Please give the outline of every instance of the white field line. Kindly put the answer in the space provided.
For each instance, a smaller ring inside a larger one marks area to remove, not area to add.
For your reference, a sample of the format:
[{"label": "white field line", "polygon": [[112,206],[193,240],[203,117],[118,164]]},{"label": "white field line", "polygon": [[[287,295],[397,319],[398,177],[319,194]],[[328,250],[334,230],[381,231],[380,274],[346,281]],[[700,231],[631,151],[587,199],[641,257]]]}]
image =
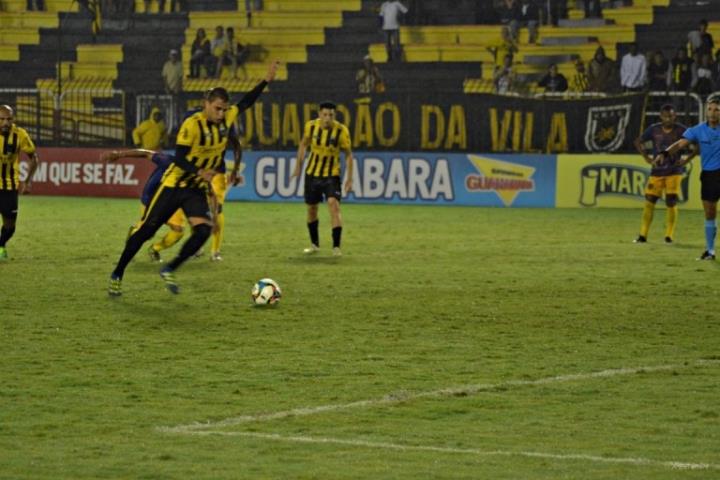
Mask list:
[{"label": "white field line", "polygon": [[492,384],[474,384],[414,393],[402,392],[389,394],[379,398],[362,400],[341,404],[331,404],[312,407],[303,407],[287,410],[268,413],[251,414],[236,416],[213,422],[197,422],[190,424],[171,427],[158,427],[159,431],[167,433],[184,433],[256,422],[264,422],[291,417],[308,416],[331,412],[362,408],[390,405],[411,401],[416,399],[473,395],[482,392],[516,387],[535,386],[629,375],[647,372],[655,372],[686,368],[704,365],[717,365],[720,360],[701,360],[679,364],[612,369],[595,372],[560,375],[531,380],[513,380]]},{"label": "white field line", "polygon": [[316,444],[327,444],[380,449],[385,450],[430,452],[473,455],[478,456],[496,456],[537,458],[561,461],[579,461],[610,464],[622,464],[636,466],[656,467],[683,470],[720,470],[720,464],[683,462],[677,461],[664,461],[633,457],[610,457],[582,454],[558,454],[528,451],[522,451],[484,450],[468,448],[456,448],[437,446],[429,446],[409,445],[393,443],[322,437],[296,436],[286,436],[274,434],[252,432],[212,431],[190,431],[178,432],[186,435],[207,436],[215,435],[226,436],[247,437],[275,441]]}]

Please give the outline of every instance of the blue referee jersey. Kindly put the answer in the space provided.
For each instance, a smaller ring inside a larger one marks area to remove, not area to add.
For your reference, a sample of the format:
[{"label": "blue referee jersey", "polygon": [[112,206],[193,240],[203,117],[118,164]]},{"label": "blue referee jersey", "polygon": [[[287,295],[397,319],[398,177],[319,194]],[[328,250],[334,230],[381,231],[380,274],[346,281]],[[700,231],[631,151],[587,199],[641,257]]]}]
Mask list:
[{"label": "blue referee jersey", "polygon": [[174,156],[161,153],[154,153],[151,159],[156,166],[155,170],[151,174],[145,184],[141,197],[141,204],[147,206],[157,190],[161,182],[161,180],[166,170],[174,160]]},{"label": "blue referee jersey", "polygon": [[683,137],[692,142],[699,145],[700,151],[702,171],[711,171],[720,170],[720,125],[714,128],[709,126],[708,122],[704,122],[688,129],[684,132]]}]

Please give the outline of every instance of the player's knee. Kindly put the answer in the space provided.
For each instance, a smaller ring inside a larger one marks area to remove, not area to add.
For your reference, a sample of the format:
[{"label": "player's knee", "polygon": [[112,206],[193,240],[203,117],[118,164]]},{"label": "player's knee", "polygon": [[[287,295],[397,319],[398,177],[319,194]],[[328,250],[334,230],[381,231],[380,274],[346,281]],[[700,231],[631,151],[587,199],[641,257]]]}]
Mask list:
[{"label": "player's knee", "polygon": [[645,199],[649,202],[654,204],[658,201],[659,197],[652,195],[645,195]]},{"label": "player's knee", "polygon": [[671,195],[666,195],[666,206],[669,207],[673,207],[677,205],[678,201],[678,196],[674,194],[669,194]]},{"label": "player's knee", "polygon": [[209,238],[212,232],[212,226],[206,223],[202,223],[197,225],[193,226],[193,235],[197,236],[206,240],[208,238]]}]

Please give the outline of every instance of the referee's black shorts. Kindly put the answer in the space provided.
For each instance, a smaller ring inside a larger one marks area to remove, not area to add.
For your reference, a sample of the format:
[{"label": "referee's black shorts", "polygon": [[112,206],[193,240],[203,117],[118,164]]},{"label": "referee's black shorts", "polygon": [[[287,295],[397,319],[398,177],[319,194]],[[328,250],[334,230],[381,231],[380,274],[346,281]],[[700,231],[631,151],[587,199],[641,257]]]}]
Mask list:
[{"label": "referee's black shorts", "polygon": [[14,220],[17,218],[18,204],[18,190],[0,190],[0,214],[4,217]]},{"label": "referee's black shorts", "polygon": [[703,201],[716,202],[720,199],[720,170],[713,170],[711,171],[702,171],[700,176],[701,184],[701,198]]},{"label": "referee's black shorts", "polygon": [[200,217],[211,220],[212,216],[208,202],[207,194],[203,189],[197,188],[177,187],[175,188],[160,186],[145,211],[145,215],[142,219],[143,223],[154,225],[158,227],[165,223],[178,209],[182,209],[187,218],[196,217]]},{"label": "referee's black shorts", "polygon": [[304,195],[305,203],[313,205],[312,204],[322,203],[323,197],[327,199],[334,198],[340,201],[342,196],[340,177],[338,176],[318,177],[307,175],[305,176],[304,191]]}]

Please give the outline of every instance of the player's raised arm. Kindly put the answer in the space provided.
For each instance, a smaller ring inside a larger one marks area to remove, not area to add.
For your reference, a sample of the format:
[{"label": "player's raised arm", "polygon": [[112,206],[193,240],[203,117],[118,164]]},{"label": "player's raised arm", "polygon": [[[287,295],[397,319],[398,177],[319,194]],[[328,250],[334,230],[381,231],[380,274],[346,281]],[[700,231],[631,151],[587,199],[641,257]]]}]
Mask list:
[{"label": "player's raised arm", "polygon": [[27,173],[26,178],[21,184],[20,194],[30,193],[32,189],[32,178],[37,168],[39,163],[39,158],[36,150],[30,154],[27,154],[28,159],[29,163],[29,168]]},{"label": "player's raised arm", "polygon": [[299,176],[304,162],[307,149],[309,142],[309,137],[303,136],[299,144],[297,153],[296,158],[296,162],[292,177]]},{"label": "player's raised arm", "polygon": [[653,163],[657,165],[662,165],[666,160],[669,157],[681,150],[686,149],[691,145],[691,141],[685,138],[681,138],[666,149],[658,153],[655,158]]},{"label": "player's raised arm", "polygon": [[132,149],[128,150],[120,150],[122,151],[114,150],[109,152],[105,152],[100,155],[100,160],[106,162],[114,162],[122,158],[142,158],[151,159],[156,152],[151,150],[141,149]]},{"label": "player's raised arm", "polygon": [[354,160],[353,155],[351,149],[345,150],[346,166],[347,171],[345,185],[344,184],[346,194],[352,191],[353,181],[353,176]]},{"label": "player's raised arm", "polygon": [[236,105],[241,113],[253,105],[264,89],[275,78],[279,65],[279,61],[275,60],[270,65],[264,79],[260,82],[250,91],[246,93]]},{"label": "player's raised arm", "polygon": [[230,174],[229,180],[230,184],[234,186],[238,184],[239,180],[239,169],[241,165],[242,161],[242,154],[243,152],[241,143],[236,133],[234,127],[233,129],[228,137],[228,141],[230,144],[233,151],[233,155],[234,159],[233,167]]},{"label": "player's raised arm", "polygon": [[633,144],[638,152],[648,164],[652,164],[654,160],[652,156],[646,151],[643,145],[646,140],[644,139],[645,135],[645,134],[639,136],[634,140]]}]

